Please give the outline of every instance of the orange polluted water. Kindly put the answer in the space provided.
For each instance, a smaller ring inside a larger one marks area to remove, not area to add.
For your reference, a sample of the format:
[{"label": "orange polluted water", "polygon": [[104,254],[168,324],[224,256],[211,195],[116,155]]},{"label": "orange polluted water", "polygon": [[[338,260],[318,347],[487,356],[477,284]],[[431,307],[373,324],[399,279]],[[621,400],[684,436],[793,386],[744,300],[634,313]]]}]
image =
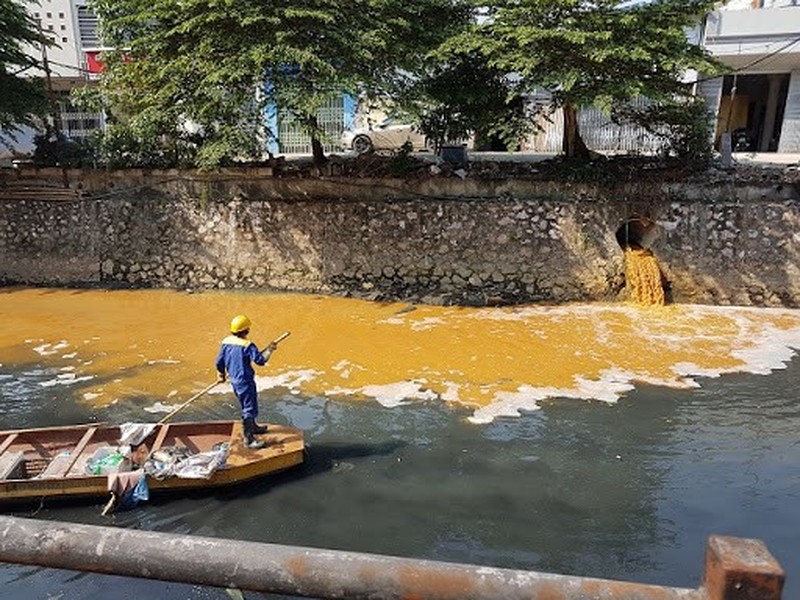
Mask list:
[{"label": "orange polluted water", "polygon": [[[213,362],[232,315],[245,312],[254,322],[250,338],[262,347],[286,330],[291,331],[266,368],[256,369],[262,402],[288,394],[323,396],[342,401],[376,400],[389,407],[411,400],[441,401],[472,407],[472,421],[486,422],[499,415],[518,415],[520,410],[535,410],[542,398],[565,397],[614,401],[640,381],[679,388],[697,386],[696,376],[739,371],[766,373],[785,364],[800,345],[800,311],[698,306],[639,307],[622,304],[580,304],[549,307],[469,308],[422,306],[304,295],[220,292],[193,294],[164,290],[129,291],[6,289],[0,296],[0,372],[10,374],[44,368],[47,373],[39,386],[69,386],[77,400],[100,407],[131,397],[145,409],[161,403],[166,412],[215,380]],[[199,405],[233,399],[228,385],[222,385],[182,413],[186,420]]]},{"label": "orange polluted water", "polygon": [[639,305],[648,306],[663,306],[665,302],[665,297],[660,269],[656,258],[651,250],[642,248],[637,249],[628,247],[625,251],[626,283],[630,300]]}]

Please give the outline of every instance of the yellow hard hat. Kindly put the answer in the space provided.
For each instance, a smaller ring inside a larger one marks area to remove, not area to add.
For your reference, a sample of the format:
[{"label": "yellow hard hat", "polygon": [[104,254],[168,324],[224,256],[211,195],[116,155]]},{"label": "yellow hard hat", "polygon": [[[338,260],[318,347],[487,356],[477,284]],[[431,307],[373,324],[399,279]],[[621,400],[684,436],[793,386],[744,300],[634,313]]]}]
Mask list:
[{"label": "yellow hard hat", "polygon": [[230,325],[230,329],[231,333],[239,333],[243,331],[251,329],[251,320],[245,315],[241,314],[234,317],[231,321]]}]

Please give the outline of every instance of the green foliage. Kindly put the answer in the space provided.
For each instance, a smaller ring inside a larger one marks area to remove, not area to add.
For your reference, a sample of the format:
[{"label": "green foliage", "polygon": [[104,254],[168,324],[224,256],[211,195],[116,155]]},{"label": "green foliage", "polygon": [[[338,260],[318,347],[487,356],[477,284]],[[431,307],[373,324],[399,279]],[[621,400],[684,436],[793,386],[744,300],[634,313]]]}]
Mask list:
[{"label": "green foliage", "polygon": [[136,167],[147,168],[165,168],[177,166],[192,166],[196,150],[190,143],[178,136],[162,136],[146,129],[138,129],[129,125],[109,125],[106,130],[93,139],[96,161],[99,166],[115,169]]},{"label": "green foliage", "polygon": [[640,108],[621,106],[611,113],[616,122],[628,121],[641,126],[664,141],[663,154],[677,158],[684,165],[702,170],[709,165],[713,157],[712,132],[712,117],[702,98],[692,98],[684,101],[671,101]]},{"label": "green foliage", "polygon": [[37,60],[26,55],[22,48],[23,44],[38,45],[51,42],[40,35],[36,24],[26,11],[23,5],[13,0],[0,0],[0,143],[7,144],[14,139],[14,132],[24,125],[34,126],[36,117],[45,115],[47,111],[47,100],[45,90],[40,79],[31,77],[30,71],[39,64]]},{"label": "green foliage", "polygon": [[131,167],[152,168],[165,168],[175,166],[194,166],[198,152],[198,136],[186,127],[178,127],[162,118],[158,111],[147,110],[130,117],[123,114],[113,113],[107,97],[99,87],[82,87],[71,90],[70,100],[76,107],[89,112],[105,112],[109,115],[105,130],[95,132],[84,145],[91,150],[92,159],[95,166],[110,168],[127,168]]},{"label": "green foliage", "polygon": [[249,0],[210,2],[206,0],[94,0],[93,7],[102,19],[105,43],[119,50],[103,54],[108,66],[101,85],[119,119],[134,124],[143,118],[149,123],[159,125],[159,135],[185,141],[184,123],[190,123],[197,149],[196,163],[209,168],[239,158],[259,157],[263,150],[264,108],[275,104],[291,113],[313,137],[323,135],[315,119],[319,110],[330,97],[368,89],[375,92],[398,88],[416,68],[422,57],[447,36],[453,22],[469,14],[461,0],[418,0],[412,3],[401,0],[312,0],[304,3]]},{"label": "green foliage", "polygon": [[406,93],[401,100],[419,123],[422,130],[438,151],[442,145],[466,139],[475,134],[483,138],[499,138],[509,149],[517,149],[520,139],[533,129],[533,116],[527,113],[521,96],[516,92],[514,82],[502,72],[489,66],[483,56],[474,52],[470,54],[439,55],[429,61],[426,72]]},{"label": "green foliage", "polygon": [[67,139],[61,136],[46,134],[34,136],[34,152],[31,160],[38,166],[54,166],[66,168],[79,168],[93,165],[93,156],[94,150],[91,145],[81,142]]},{"label": "green foliage", "polygon": [[689,95],[692,90],[680,80],[686,69],[696,69],[709,73],[717,70],[718,65],[705,50],[687,40],[686,29],[699,25],[702,16],[715,7],[717,0],[652,0],[633,4],[612,0],[486,0],[486,19],[447,43],[450,52],[481,53],[495,69],[519,74],[521,87],[529,91],[544,87],[553,94],[553,107],[596,105],[608,109],[618,102],[644,96],[657,102]]},{"label": "green foliage", "polygon": [[392,154],[389,165],[389,169],[392,175],[396,177],[404,176],[419,169],[419,162],[413,156],[413,144],[407,140],[399,149]]}]

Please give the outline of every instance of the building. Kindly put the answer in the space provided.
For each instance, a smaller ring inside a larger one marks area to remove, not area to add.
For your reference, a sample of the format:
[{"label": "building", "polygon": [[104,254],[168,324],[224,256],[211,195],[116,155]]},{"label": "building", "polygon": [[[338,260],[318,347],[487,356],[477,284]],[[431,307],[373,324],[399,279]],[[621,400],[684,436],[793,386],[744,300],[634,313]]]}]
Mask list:
[{"label": "building", "polygon": [[734,150],[744,151],[800,153],[800,0],[732,0],[719,10],[709,15],[706,19],[702,41],[706,48],[730,70],[725,76],[699,80],[698,92],[704,96],[717,118],[716,139],[726,132],[732,133]]},{"label": "building", "polygon": [[[704,97],[716,121],[715,140],[717,144],[724,131],[732,134],[734,151],[800,153],[800,0],[730,0],[719,10],[708,15],[701,27],[687,33],[691,41],[702,44],[729,69],[728,74],[708,76],[691,72],[684,78],[688,82],[697,80],[696,93]],[[608,115],[594,107],[586,107],[579,112],[579,124],[582,136],[589,147],[600,152],[657,152],[662,142],[643,129],[632,125],[616,125]],[[541,121],[542,129],[525,142],[527,150],[558,153],[561,149],[563,125],[561,111],[557,111]],[[537,104],[548,105],[550,97],[544,92],[531,99]]]},{"label": "building", "polygon": [[[42,69],[31,69],[27,74],[45,79],[53,98],[56,109],[55,124],[63,135],[71,139],[80,139],[105,126],[105,116],[101,113],[86,113],[75,108],[69,101],[71,89],[90,84],[94,74],[99,73],[100,66],[95,59],[100,48],[97,36],[97,17],[88,9],[86,0],[40,0],[40,3],[23,3],[31,15],[39,24],[41,30],[53,39],[54,45],[45,48],[38,46],[27,46],[24,51],[42,61]],[[27,154],[33,150],[34,136],[40,132],[25,128],[17,137],[17,142],[12,152],[16,154]]]}]

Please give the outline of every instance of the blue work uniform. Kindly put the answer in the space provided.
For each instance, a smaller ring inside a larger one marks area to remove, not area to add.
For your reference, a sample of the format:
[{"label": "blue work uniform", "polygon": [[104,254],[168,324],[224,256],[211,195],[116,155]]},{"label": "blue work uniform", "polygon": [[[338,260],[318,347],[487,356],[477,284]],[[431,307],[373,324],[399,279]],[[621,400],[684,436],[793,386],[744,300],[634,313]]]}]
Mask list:
[{"label": "blue work uniform", "polygon": [[243,419],[254,418],[258,417],[258,400],[256,386],[254,379],[255,374],[251,362],[261,366],[267,363],[267,357],[258,349],[256,345],[246,339],[231,335],[223,340],[216,362],[216,367],[219,373],[226,373],[232,385],[235,394],[241,405]]}]

